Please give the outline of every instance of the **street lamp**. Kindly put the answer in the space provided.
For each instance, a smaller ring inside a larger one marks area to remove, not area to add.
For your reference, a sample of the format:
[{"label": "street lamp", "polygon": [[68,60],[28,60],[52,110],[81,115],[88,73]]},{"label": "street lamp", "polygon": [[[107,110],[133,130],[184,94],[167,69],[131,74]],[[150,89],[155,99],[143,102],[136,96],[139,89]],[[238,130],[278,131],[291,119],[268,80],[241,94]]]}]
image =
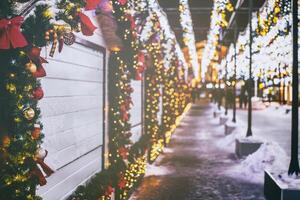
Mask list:
[{"label": "street lamp", "polygon": [[253,4],[253,0],[249,0],[249,21],[250,34],[249,37],[249,72],[248,89],[248,124],[247,135],[245,136],[249,137],[252,136],[252,100],[251,102],[252,94],[252,44],[253,40],[252,29],[252,16]]},{"label": "street lamp", "polygon": [[293,24],[292,30],[293,40],[293,63],[292,84],[292,118],[291,122],[292,126],[291,139],[291,159],[289,167],[288,174],[291,175],[295,173],[297,176],[300,172],[299,166],[298,151],[298,98],[298,88],[299,90],[298,81],[298,0],[292,0]]},{"label": "street lamp", "polygon": [[236,43],[237,33],[237,25],[235,21],[234,28],[234,39],[233,43],[234,45],[234,76],[233,93],[233,117],[232,122],[236,123],[236,92],[237,76],[237,47]]},{"label": "street lamp", "polygon": [[228,113],[228,86],[227,82],[228,76],[227,78],[228,74],[228,62],[226,58],[224,59],[226,59],[225,70],[225,76],[224,81],[225,87],[224,87],[225,103],[225,114],[227,117]]}]

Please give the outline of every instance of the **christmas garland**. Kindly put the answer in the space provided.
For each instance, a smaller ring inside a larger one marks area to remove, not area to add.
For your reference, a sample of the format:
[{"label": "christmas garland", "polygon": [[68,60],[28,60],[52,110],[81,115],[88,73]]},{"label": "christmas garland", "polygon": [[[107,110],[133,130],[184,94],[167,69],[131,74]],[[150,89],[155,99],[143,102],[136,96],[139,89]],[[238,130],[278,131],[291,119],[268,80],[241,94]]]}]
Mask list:
[{"label": "christmas garland", "polygon": [[205,77],[205,74],[209,65],[215,54],[216,49],[219,43],[220,34],[223,29],[228,25],[226,12],[233,12],[234,8],[232,2],[231,4],[231,0],[215,0],[214,3],[213,9],[211,15],[211,20],[210,29],[207,38],[207,43],[204,50],[201,63],[201,76],[204,81]]},{"label": "christmas garland", "polygon": [[179,3],[180,21],[183,31],[183,43],[188,49],[188,58],[189,58],[188,62],[191,73],[191,74],[188,75],[192,78],[200,79],[199,69],[200,67],[198,61],[198,57],[196,47],[195,37],[193,27],[192,17],[190,11],[188,0],[180,0]]},{"label": "christmas garland", "polygon": [[[0,4],[1,8],[0,15],[0,59],[2,66],[0,70],[0,91],[1,101],[0,134],[1,138],[0,151],[1,171],[0,186],[0,199],[41,199],[35,195],[37,185],[46,185],[46,180],[43,172],[49,177],[54,171],[43,161],[48,152],[40,147],[44,136],[42,132],[43,127],[40,118],[40,111],[37,105],[38,101],[43,98],[43,91],[39,79],[46,76],[46,71],[42,65],[48,62],[40,56],[41,48],[46,46],[51,43],[52,44],[50,55],[52,57],[58,45],[58,51],[61,52],[64,44],[73,44],[75,39],[73,31],[81,32],[85,35],[92,35],[95,29],[89,18],[84,14],[82,10],[95,9],[95,5],[90,5],[91,0],[83,1],[60,1],[57,5],[62,5],[60,13],[68,12],[71,17],[66,20],[64,24],[60,25],[52,23],[53,17],[48,4],[40,4],[35,7],[34,13],[25,18],[15,9],[17,4],[23,3],[28,1],[24,0],[20,1],[3,0]],[[69,12],[70,9],[76,8],[76,12]],[[57,19],[63,19],[61,14],[58,14]]]},{"label": "christmas garland", "polygon": [[[277,23],[279,18],[290,13],[291,9],[291,1],[281,0],[276,0],[271,4],[269,1],[268,3],[263,9],[262,11],[257,11],[256,15],[257,19],[257,21],[254,28],[256,32],[255,32],[257,36],[264,36],[270,31],[271,27],[275,26]],[[261,16],[266,16],[264,17]]]}]

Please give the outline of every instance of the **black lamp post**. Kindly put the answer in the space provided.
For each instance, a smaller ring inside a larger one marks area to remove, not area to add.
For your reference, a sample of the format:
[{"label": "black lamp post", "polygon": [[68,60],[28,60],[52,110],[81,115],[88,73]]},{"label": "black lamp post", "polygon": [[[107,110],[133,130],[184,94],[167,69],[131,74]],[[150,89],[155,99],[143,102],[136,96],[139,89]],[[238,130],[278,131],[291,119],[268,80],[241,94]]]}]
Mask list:
[{"label": "black lamp post", "polygon": [[228,66],[227,65],[228,63],[226,59],[225,70],[225,74],[224,83],[224,87],[225,103],[225,114],[227,117],[228,113],[228,88],[227,83],[228,69],[227,70]]},{"label": "black lamp post", "polygon": [[233,94],[233,115],[232,122],[236,123],[236,92],[237,76],[237,47],[236,43],[237,33],[237,26],[235,21],[234,28],[234,42],[233,40],[234,48],[234,77]]},{"label": "black lamp post", "polygon": [[253,40],[252,29],[252,16],[253,4],[253,0],[249,0],[249,26],[250,30],[249,41],[249,78],[247,86],[248,86],[248,122],[247,137],[252,136],[252,100],[251,102],[252,94],[252,44]]},{"label": "black lamp post", "polygon": [[291,147],[291,159],[288,173],[291,175],[294,174],[298,175],[300,173],[298,155],[298,92],[299,94],[298,89],[299,89],[298,84],[298,0],[292,0],[293,24],[292,32],[293,38],[293,63],[292,84],[292,118]]}]

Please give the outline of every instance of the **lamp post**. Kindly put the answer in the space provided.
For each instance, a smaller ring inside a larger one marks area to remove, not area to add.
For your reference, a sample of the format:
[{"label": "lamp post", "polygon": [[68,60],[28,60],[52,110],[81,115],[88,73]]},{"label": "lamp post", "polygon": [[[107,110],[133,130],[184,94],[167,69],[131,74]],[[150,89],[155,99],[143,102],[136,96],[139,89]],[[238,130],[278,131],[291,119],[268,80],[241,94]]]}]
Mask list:
[{"label": "lamp post", "polygon": [[253,4],[253,0],[249,0],[249,17],[249,27],[250,31],[249,36],[249,78],[247,86],[248,86],[248,124],[247,135],[245,136],[249,137],[252,136],[252,100],[251,102],[252,94],[252,44],[253,40],[252,29],[252,16]]},{"label": "lamp post", "polygon": [[299,87],[298,84],[298,0],[292,0],[293,24],[292,30],[293,42],[293,63],[292,84],[292,118],[291,122],[292,120],[291,126],[292,124],[291,141],[291,159],[288,172],[289,175],[295,174],[297,175],[300,173],[298,155],[298,92]]},{"label": "lamp post", "polygon": [[233,40],[234,48],[234,76],[233,93],[233,115],[232,122],[236,123],[236,92],[237,76],[237,47],[236,43],[237,33],[237,25],[235,21],[234,28],[234,42]]},{"label": "lamp post", "polygon": [[225,103],[225,114],[227,117],[228,113],[228,88],[227,83],[228,69],[226,68],[228,68],[227,64],[228,66],[228,62],[226,59],[225,70],[225,74],[224,83],[224,87]]}]

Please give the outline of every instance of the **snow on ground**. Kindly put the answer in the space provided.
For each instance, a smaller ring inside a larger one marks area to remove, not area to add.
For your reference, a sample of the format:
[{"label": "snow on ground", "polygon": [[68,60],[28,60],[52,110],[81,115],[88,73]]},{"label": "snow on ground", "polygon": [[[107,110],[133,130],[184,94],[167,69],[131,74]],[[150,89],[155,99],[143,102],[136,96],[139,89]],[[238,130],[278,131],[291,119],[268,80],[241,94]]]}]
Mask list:
[{"label": "snow on ground", "polygon": [[295,175],[295,174],[291,176],[289,176],[286,170],[280,172],[277,174],[279,174],[276,180],[282,188],[296,189],[299,190],[300,188],[300,177]]},{"label": "snow on ground", "polygon": [[289,159],[284,150],[276,143],[273,142],[263,143],[259,150],[254,153],[250,155],[239,163],[234,167],[226,171],[225,173],[230,176],[246,180],[251,182],[258,183],[263,183],[264,179],[264,170],[269,169],[275,170],[278,169],[287,169],[288,167]]},{"label": "snow on ground", "polygon": [[[232,134],[225,136],[224,131],[224,126],[217,127],[214,135],[224,135],[220,139],[216,140],[216,146],[221,149],[234,154],[235,150],[235,143],[236,139],[246,139],[250,141],[262,141],[263,143],[259,150],[254,153],[243,159],[238,161],[236,165],[224,172],[227,175],[235,178],[249,181],[255,183],[263,183],[264,179],[264,170],[267,169],[277,170],[282,169],[288,169],[289,159],[285,151],[278,143],[274,141],[270,142],[260,134],[258,136],[254,134],[254,136],[246,138],[247,122],[243,120],[238,119],[238,123],[236,124],[236,128]],[[278,109],[273,105],[265,109],[258,112],[264,112],[270,116],[274,116],[284,114],[286,108],[280,107]],[[211,124],[216,125],[219,123],[219,117],[217,118],[213,118],[210,122]],[[234,125],[231,121],[227,121],[228,125]],[[300,183],[299,179],[297,183]]]},{"label": "snow on ground", "polygon": [[146,168],[146,170],[145,177],[150,176],[161,176],[173,173],[173,170],[171,168],[157,165],[155,164],[151,164],[153,165],[148,164]]},{"label": "snow on ground", "polygon": [[172,153],[174,150],[170,148],[166,147],[163,149],[163,153]]},{"label": "snow on ground", "polygon": [[160,164],[164,158],[166,154],[173,153],[174,150],[170,148],[166,147],[163,149],[163,153],[159,155],[159,156],[155,161],[154,163],[150,164],[148,163],[146,167],[146,170],[145,177],[150,176],[161,176],[173,173],[174,170],[173,170],[171,166],[161,166],[161,164]]}]

